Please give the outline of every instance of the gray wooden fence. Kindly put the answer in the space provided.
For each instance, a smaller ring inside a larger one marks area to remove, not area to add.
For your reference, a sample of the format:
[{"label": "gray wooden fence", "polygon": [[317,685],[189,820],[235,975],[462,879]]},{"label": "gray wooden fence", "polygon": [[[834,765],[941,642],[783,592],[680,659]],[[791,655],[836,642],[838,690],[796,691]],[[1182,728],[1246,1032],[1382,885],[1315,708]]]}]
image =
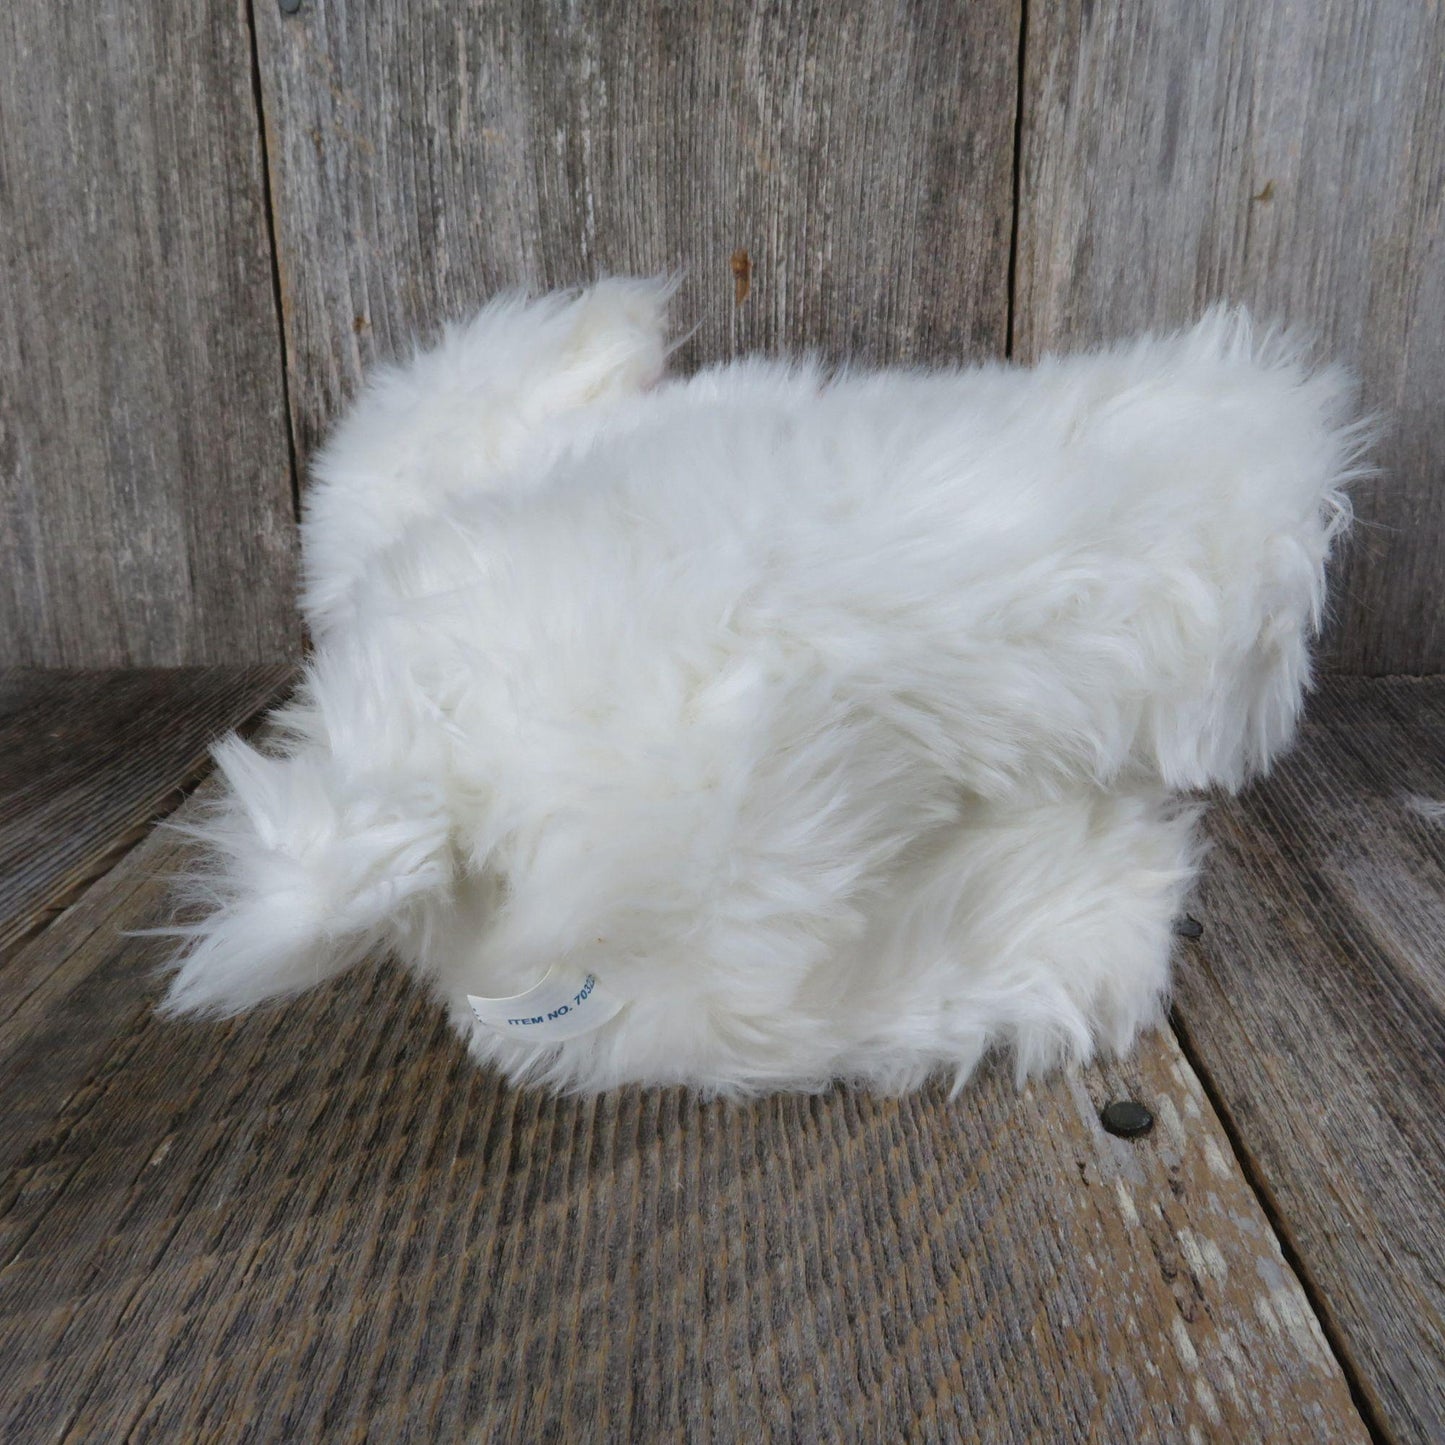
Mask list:
[{"label": "gray wooden fence", "polygon": [[[1380,478],[1357,489],[1361,527],[1337,588],[1331,659],[1341,670],[1379,674],[1445,671],[1445,9],[1435,0],[1152,0],[912,0],[908,3],[599,3],[316,0],[268,0],[94,0],[83,6],[12,4],[0,21],[0,659],[63,666],[275,660],[301,647],[293,611],[295,494],[307,458],[368,364],[505,285],[560,286],[602,272],[688,268],[676,315],[696,327],[683,364],[757,348],[931,363],[1040,352],[1189,318],[1221,296],[1312,326],[1363,374],[1369,401],[1391,419]],[[734,253],[747,252],[752,289],[736,303]]]}]

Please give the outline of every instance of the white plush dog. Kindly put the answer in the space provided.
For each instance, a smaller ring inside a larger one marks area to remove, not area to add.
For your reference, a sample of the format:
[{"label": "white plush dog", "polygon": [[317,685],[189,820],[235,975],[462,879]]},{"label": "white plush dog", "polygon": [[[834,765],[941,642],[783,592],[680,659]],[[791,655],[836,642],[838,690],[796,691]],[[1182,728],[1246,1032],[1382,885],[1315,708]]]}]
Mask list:
[{"label": "white plush dog", "polygon": [[1310,372],[1288,340],[1254,334],[1244,313],[1214,312],[1191,332],[1020,369],[865,373],[753,360],[663,380],[665,284],[614,279],[578,294],[498,300],[430,352],[376,375],[319,459],[305,523],[306,615],[318,648],[269,754],[231,737],[216,750],[230,793],[199,831],[212,863],[191,881],[211,910],[193,929],[166,1002],[172,1011],[227,1014],[306,988],[381,949],[395,952],[444,1000],[476,1057],[518,1080],[592,1091],[629,1081],[681,1082],[716,1091],[819,1087],[839,1077],[899,1090],[946,1069],[961,1083],[991,1046],[1011,1046],[1020,1072],[1125,1046],[1161,1013],[1175,916],[1196,867],[1195,807],[1174,800],[1181,791],[1244,782],[1289,742],[1309,677],[1308,640],[1321,619],[1326,556],[1349,515],[1340,488],[1357,471],[1361,436],[1340,371]]}]

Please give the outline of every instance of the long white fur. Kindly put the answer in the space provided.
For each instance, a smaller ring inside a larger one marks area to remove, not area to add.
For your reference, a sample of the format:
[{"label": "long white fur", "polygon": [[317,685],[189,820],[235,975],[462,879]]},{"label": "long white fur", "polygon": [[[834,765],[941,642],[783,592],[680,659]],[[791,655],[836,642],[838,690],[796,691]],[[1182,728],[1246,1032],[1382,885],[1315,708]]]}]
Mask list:
[{"label": "long white fur", "polygon": [[[1342,488],[1359,470],[1363,436],[1342,371],[1310,368],[1289,336],[1256,331],[1243,311],[1213,311],[1191,331],[1020,368],[868,373],[753,360],[664,381],[666,283],[618,280],[533,302],[506,296],[411,362],[376,374],[318,461],[304,526],[307,619],[318,646],[269,756],[232,737],[217,750],[229,792],[198,832],[208,859],[188,881],[208,911],[190,930],[165,1006],[172,1011],[226,1015],[304,988],[386,948],[435,989],[477,1058],[516,1079],[587,1091],[639,1080],[739,1092],[853,1079],[902,1090],[943,1069],[961,1084],[990,1047],[1011,1046],[1020,1074],[1126,1046],[1159,1016],[1168,985],[1171,924],[1197,867],[1195,788],[1240,786],[1290,742],[1310,675],[1309,643],[1325,607],[1325,562],[1349,515]],[[524,991],[561,957],[595,973],[628,1007],[596,1032],[558,1044],[517,1043],[474,1021],[465,997]]]}]

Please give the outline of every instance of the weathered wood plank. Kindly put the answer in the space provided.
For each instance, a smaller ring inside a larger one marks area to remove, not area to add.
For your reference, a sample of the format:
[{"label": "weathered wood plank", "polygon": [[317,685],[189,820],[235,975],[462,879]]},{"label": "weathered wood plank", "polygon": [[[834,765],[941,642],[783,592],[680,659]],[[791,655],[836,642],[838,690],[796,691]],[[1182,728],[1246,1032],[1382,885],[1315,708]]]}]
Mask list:
[{"label": "weathered wood plank", "polygon": [[[301,453],[308,454],[371,358],[404,352],[412,338],[507,286],[557,287],[609,272],[688,271],[675,307],[680,333],[697,326],[678,359],[684,365],[748,350],[802,350],[894,360],[954,360],[1002,354],[1005,334],[1020,0],[881,6],[863,3],[690,6],[475,0],[468,4],[306,5],[294,16],[256,7],[262,87],[270,140],[294,417]],[[733,257],[747,253],[748,297],[739,304]]]},{"label": "weathered wood plank", "polygon": [[143,5],[99,0],[79,6],[8,5],[0,13],[0,392],[0,661],[74,667],[273,661],[295,654],[301,637],[294,613],[294,520],[282,372],[246,11],[240,0]]},{"label": "weathered wood plank", "polygon": [[1214,848],[1199,909],[1207,931],[1178,975],[1177,1013],[1188,1040],[1360,1381],[1392,1440],[1445,1440],[1445,925],[1445,826],[1429,824],[1411,805],[1412,798],[1445,799],[1445,680],[1374,682],[1336,678],[1317,699],[1301,748],[1269,781],[1214,814]]},{"label": "weathered wood plank", "polygon": [[[626,1091],[599,1101],[560,1101],[505,1089],[470,1065],[435,1007],[386,968],[368,969],[294,1005],[227,1026],[162,1025],[150,1014],[158,943],[118,932],[156,917],[161,875],[178,860],[175,838],[153,834],[0,975],[0,1431],[7,1439],[766,1440],[863,1439],[1364,1441],[1343,1377],[1195,1078],[1167,1033],[1147,1043],[1137,1062],[1014,1091],[1001,1070],[989,1070],[956,1102],[937,1087],[898,1101],[837,1092],[736,1106],[702,1103],[678,1091]],[[1097,1107],[1120,1094],[1147,1099],[1160,1119],[1153,1136],[1130,1144],[1100,1132]]]},{"label": "weathered wood plank", "polygon": [[1190,319],[1212,299],[1238,300],[1314,329],[1327,349],[1353,362],[1363,378],[1367,402],[1384,413],[1389,429],[1377,455],[1386,475],[1355,490],[1361,526],[1339,582],[1331,653],[1340,670],[1373,674],[1445,672],[1445,369],[1445,248],[1438,243],[1445,147],[1445,8],[1431,0],[1323,0],[1303,6],[1240,0],[1123,5],[1113,0],[1030,6],[1024,88],[1015,337],[1019,355]]},{"label": "weathered wood plank", "polygon": [[83,885],[102,873],[205,769],[208,745],[227,730],[245,724],[282,688],[292,672],[288,664],[270,666],[76,673],[14,669],[0,672],[0,958],[67,903]]}]

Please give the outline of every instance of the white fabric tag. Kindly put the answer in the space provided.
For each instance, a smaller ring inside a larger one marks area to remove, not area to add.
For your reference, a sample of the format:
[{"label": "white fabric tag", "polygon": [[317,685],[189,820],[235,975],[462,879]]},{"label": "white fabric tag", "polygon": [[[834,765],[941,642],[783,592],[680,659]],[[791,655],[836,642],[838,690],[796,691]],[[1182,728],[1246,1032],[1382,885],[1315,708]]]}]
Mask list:
[{"label": "white fabric tag", "polygon": [[467,995],[476,1019],[506,1036],[522,1040],[544,1042],[567,1040],[592,1031],[616,1016],[625,1004],[601,988],[595,975],[563,963],[555,964],[537,985],[523,993],[502,999]]}]

